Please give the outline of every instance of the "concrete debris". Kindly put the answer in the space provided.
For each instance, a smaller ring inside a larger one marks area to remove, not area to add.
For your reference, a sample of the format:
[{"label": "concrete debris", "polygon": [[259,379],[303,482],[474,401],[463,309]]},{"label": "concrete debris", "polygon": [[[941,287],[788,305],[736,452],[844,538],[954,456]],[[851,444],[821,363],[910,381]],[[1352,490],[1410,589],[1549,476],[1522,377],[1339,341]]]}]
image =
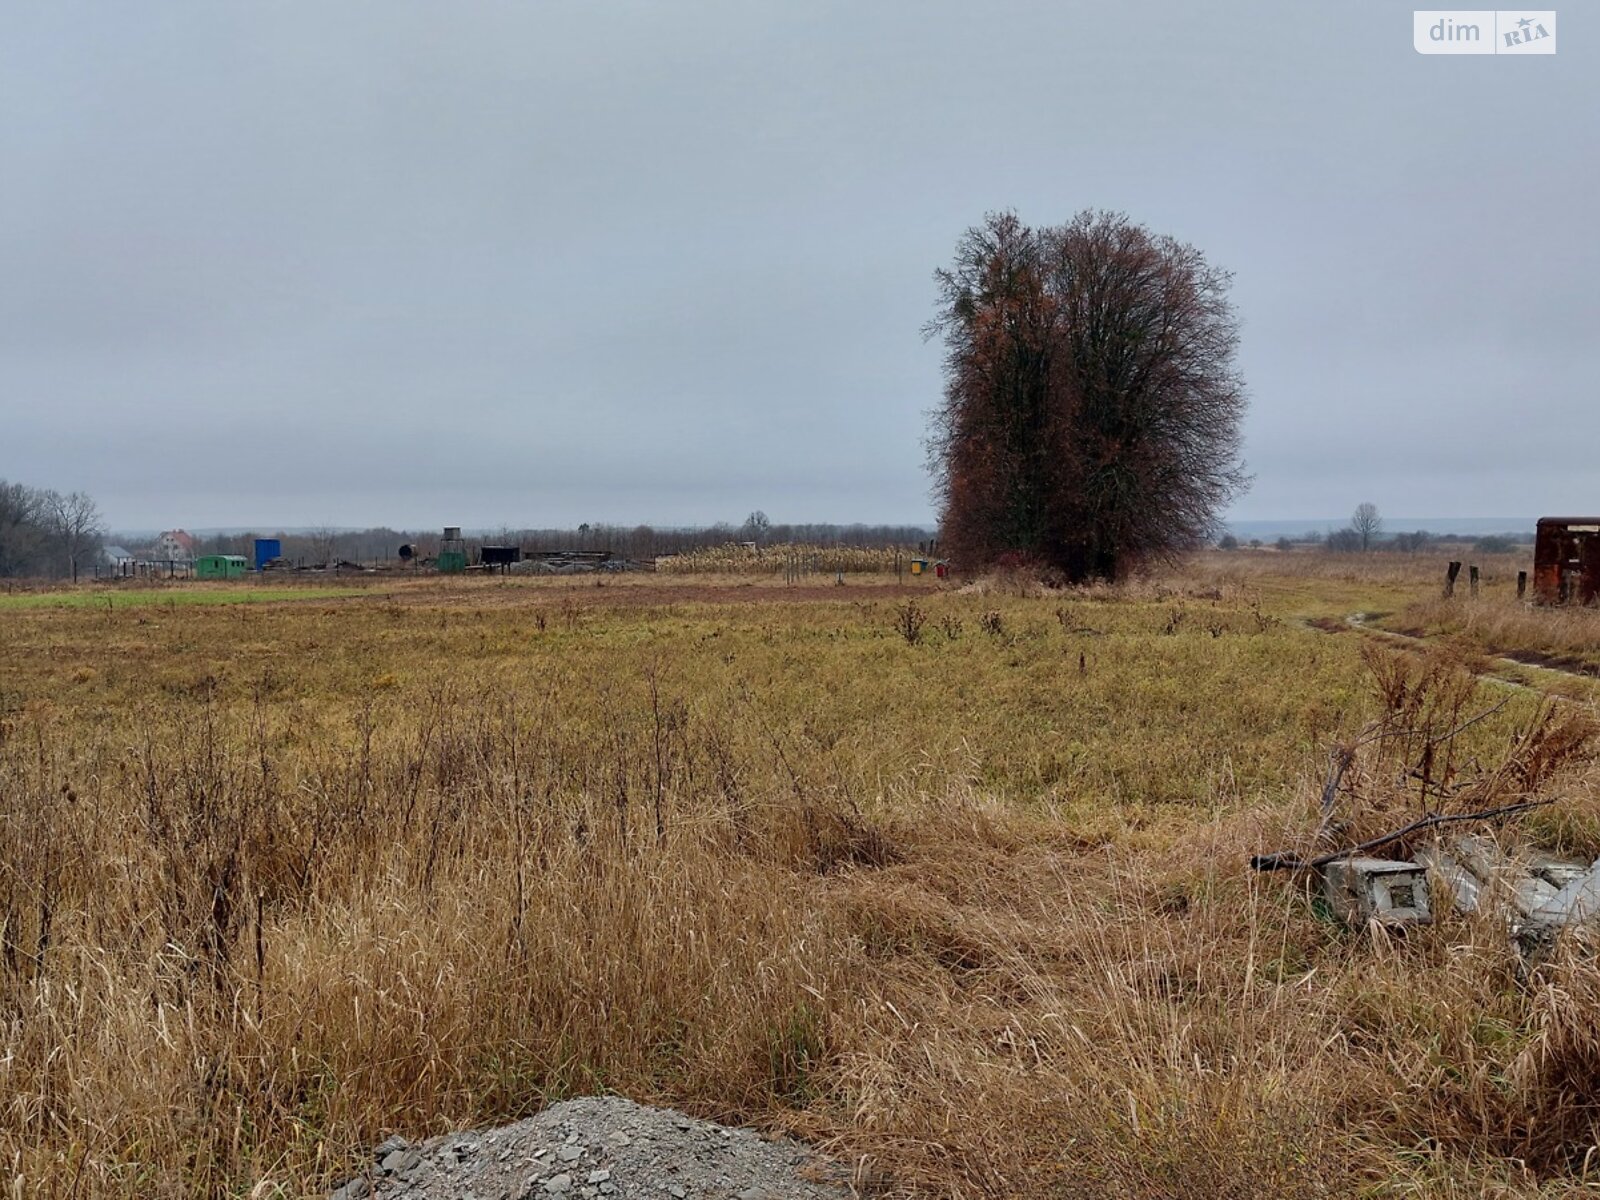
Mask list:
[{"label": "concrete debris", "polygon": [[467,1196],[500,1200],[544,1200],[548,1197],[699,1200],[847,1200],[852,1194],[845,1168],[788,1139],[765,1139],[755,1132],[696,1120],[674,1110],[646,1107],[618,1097],[590,1097],[560,1103],[527,1120],[494,1129],[457,1133],[413,1143],[392,1136],[374,1149],[372,1168],[334,1190],[330,1200],[457,1200]]},{"label": "concrete debris", "polygon": [[1492,840],[1480,837],[1465,837],[1456,841],[1454,848],[1465,867],[1491,895],[1498,894],[1506,897],[1514,909],[1524,917],[1529,916],[1551,900],[1557,889],[1531,871],[1528,862],[1506,856]]},{"label": "concrete debris", "polygon": [[1323,870],[1324,895],[1334,913],[1348,924],[1364,924],[1371,919],[1386,923],[1424,923],[1432,920],[1426,868],[1415,863],[1363,858],[1351,858],[1329,863]]},{"label": "concrete debris", "polygon": [[1443,879],[1447,885],[1455,907],[1467,912],[1476,912],[1481,903],[1482,887],[1476,876],[1466,869],[1451,855],[1440,847],[1422,849],[1416,856],[1416,861],[1436,877]]},{"label": "concrete debris", "polygon": [[1462,912],[1476,912],[1488,906],[1504,911],[1516,937],[1541,936],[1600,917],[1600,860],[1588,864],[1537,854],[1509,855],[1489,837],[1471,836],[1418,850],[1413,863],[1351,857],[1322,867],[1323,892],[1333,912],[1347,923],[1413,924],[1431,920],[1433,896],[1430,878],[1444,884],[1442,898]]}]

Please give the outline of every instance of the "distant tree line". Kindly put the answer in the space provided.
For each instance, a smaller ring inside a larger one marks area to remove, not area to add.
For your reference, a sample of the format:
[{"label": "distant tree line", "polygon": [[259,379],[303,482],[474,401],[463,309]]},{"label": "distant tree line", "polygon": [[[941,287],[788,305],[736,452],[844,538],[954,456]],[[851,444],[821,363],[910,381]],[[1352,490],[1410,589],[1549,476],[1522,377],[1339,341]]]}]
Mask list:
[{"label": "distant tree line", "polygon": [[[1328,533],[1310,531],[1297,540],[1280,536],[1275,545],[1278,551],[1290,551],[1301,545],[1323,549],[1331,553],[1348,553],[1387,552],[1409,554],[1432,553],[1445,543],[1455,546],[1470,542],[1474,551],[1485,554],[1510,553],[1531,542],[1531,535],[1521,538],[1507,534],[1466,537],[1457,537],[1420,530],[1383,536],[1383,521],[1375,505],[1365,502],[1357,507],[1348,526]],[[1239,539],[1230,533],[1218,540],[1218,548],[1225,550],[1240,549]],[[1249,545],[1258,548],[1263,544],[1254,539]]]},{"label": "distant tree line", "polygon": [[[587,522],[574,527],[516,528],[505,526],[497,530],[472,530],[466,540],[470,551],[485,545],[518,545],[526,551],[607,550],[615,557],[642,560],[737,542],[753,542],[758,546],[794,543],[868,548],[919,545],[934,535],[921,526],[807,523],[773,523],[757,510],[742,524],[724,523],[688,528],[659,528],[648,525],[629,526]],[[423,558],[439,552],[442,531],[437,528],[421,531],[377,527],[360,530],[325,528],[292,532],[255,531],[198,538],[196,554],[252,554],[256,537],[278,537],[284,558],[295,564],[318,565],[339,562],[370,563],[397,560],[400,545],[412,545]]]},{"label": "distant tree line", "polygon": [[94,565],[98,558],[104,536],[103,521],[94,500],[84,492],[63,493],[0,480],[0,577],[20,577],[69,578]]}]

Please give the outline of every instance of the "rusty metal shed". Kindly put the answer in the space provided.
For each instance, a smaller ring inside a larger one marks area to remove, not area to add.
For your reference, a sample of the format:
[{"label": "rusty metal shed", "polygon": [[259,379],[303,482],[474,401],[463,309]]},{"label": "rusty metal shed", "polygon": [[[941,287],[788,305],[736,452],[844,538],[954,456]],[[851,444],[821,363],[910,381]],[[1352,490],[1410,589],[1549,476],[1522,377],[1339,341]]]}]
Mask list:
[{"label": "rusty metal shed", "polygon": [[1545,517],[1538,520],[1535,550],[1534,593],[1536,602],[1544,605],[1575,604],[1589,605],[1600,602],[1600,516],[1588,517]]}]

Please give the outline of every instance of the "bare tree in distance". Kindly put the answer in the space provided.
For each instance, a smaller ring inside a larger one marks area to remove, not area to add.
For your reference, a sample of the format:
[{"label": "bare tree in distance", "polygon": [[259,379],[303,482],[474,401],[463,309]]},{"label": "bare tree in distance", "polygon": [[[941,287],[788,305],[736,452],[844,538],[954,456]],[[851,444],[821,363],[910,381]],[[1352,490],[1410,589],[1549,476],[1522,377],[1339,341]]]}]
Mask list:
[{"label": "bare tree in distance", "polygon": [[47,507],[40,492],[23,484],[0,481],[0,576],[8,577],[29,574],[36,570],[41,551],[46,541]]},{"label": "bare tree in distance", "polygon": [[1217,515],[1248,482],[1238,458],[1245,391],[1234,362],[1239,330],[1227,292],[1232,279],[1191,246],[1157,235],[1118,213],[1083,212],[1064,225],[1031,229],[1010,213],[994,214],[962,236],[953,265],[937,273],[941,305],[927,332],[944,336],[946,400],[935,416],[928,446],[942,505],[941,535],[953,558],[966,567],[981,567],[1011,553],[1054,567],[1071,579],[1115,578],[1141,562],[1172,559],[1217,534]]},{"label": "bare tree in distance", "polygon": [[94,500],[84,492],[62,493],[0,480],[0,576],[75,576],[79,567],[98,551],[104,524]]},{"label": "bare tree in distance", "polygon": [[759,509],[751,512],[744,523],[744,531],[747,535],[749,540],[755,541],[759,544],[771,528],[771,523],[765,512]]},{"label": "bare tree in distance", "polygon": [[1352,517],[1351,526],[1360,538],[1360,550],[1365,553],[1370,549],[1373,541],[1381,531],[1383,523],[1377,507],[1372,502],[1363,502],[1357,506]]},{"label": "bare tree in distance", "polygon": [[88,494],[79,491],[63,494],[53,491],[43,494],[49,522],[63,554],[70,574],[75,580],[80,565],[86,557],[97,552],[104,533],[104,522],[95,502]]},{"label": "bare tree in distance", "polygon": [[312,560],[315,565],[331,565],[336,559],[339,541],[339,531],[331,526],[325,525],[312,530],[308,535]]}]

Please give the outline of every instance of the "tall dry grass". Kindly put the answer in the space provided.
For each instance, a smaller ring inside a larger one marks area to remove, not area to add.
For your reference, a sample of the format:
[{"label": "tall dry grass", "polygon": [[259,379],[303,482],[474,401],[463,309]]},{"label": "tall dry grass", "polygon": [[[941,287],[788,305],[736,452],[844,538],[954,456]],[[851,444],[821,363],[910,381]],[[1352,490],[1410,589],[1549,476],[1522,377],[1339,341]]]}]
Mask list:
[{"label": "tall dry grass", "polygon": [[[1283,552],[1272,549],[1202,552],[1184,566],[1185,574],[1228,574],[1236,577],[1275,582],[1293,578],[1384,584],[1395,583],[1442,588],[1450,560],[1478,566],[1485,586],[1514,585],[1517,570],[1532,568],[1531,551],[1480,554],[1465,546],[1449,545],[1428,552],[1410,553],[1377,550],[1366,553],[1336,553],[1312,546]],[[1468,573],[1464,565],[1458,585],[1463,592],[1467,589]]]},{"label": "tall dry grass", "polygon": [[1514,657],[1533,664],[1554,666],[1590,674],[1600,673],[1600,609],[1575,606],[1544,607],[1516,600],[1513,587],[1485,588],[1480,596],[1428,597],[1407,605],[1386,622],[1387,626],[1426,637],[1453,639],[1482,653]]},{"label": "tall dry grass", "polygon": [[754,547],[734,543],[723,546],[702,548],[657,559],[657,570],[665,574],[696,575],[778,575],[797,569],[806,573],[893,574],[898,563],[909,573],[909,559],[916,554],[915,548],[831,546],[781,543]]},{"label": "tall dry grass", "polygon": [[[893,602],[584,609],[580,588],[537,589],[487,610],[378,604],[159,613],[35,612],[7,619],[0,648],[0,1155],[16,1195],[255,1196],[313,1194],[383,1136],[512,1118],[566,1095],[608,1090],[812,1136],[858,1165],[863,1186],[892,1194],[1119,1196],[1523,1195],[1580,1185],[1592,1163],[1598,972],[1577,948],[1527,969],[1492,922],[1451,918],[1405,939],[1371,937],[1323,922],[1298,885],[1244,870],[1248,853],[1290,842],[1312,826],[1328,737],[1352,735],[1391,704],[1354,643],[1299,628],[1251,596],[1203,583],[1046,596],[931,594],[920,640],[898,635]],[[1596,849],[1594,767],[1579,754],[1560,765],[1570,847]],[[1464,734],[1464,752],[1491,762],[1534,717],[1535,700],[1518,698]],[[1432,693],[1475,702],[1475,683],[1438,667]]]}]

